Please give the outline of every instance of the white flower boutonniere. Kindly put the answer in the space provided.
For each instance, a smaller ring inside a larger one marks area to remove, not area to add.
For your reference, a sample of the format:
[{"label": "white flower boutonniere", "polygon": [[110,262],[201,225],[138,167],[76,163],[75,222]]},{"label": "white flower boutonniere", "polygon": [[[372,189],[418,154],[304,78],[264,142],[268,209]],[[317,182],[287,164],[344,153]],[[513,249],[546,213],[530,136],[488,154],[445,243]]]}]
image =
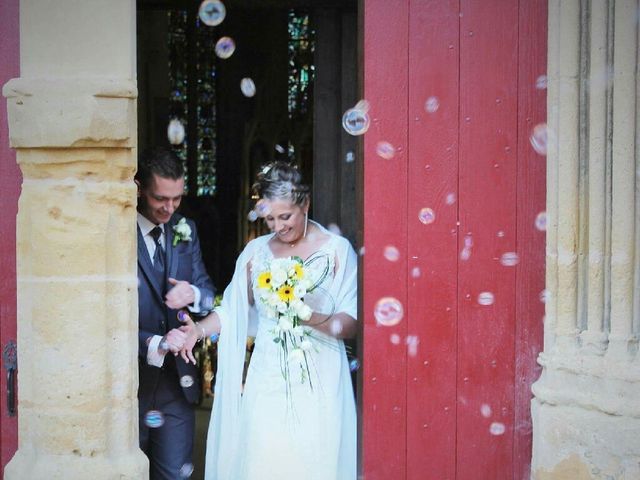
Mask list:
[{"label": "white flower boutonniere", "polygon": [[174,233],[172,242],[173,248],[181,241],[192,241],[191,235],[192,231],[190,226],[187,223],[185,218],[181,218],[177,224],[172,227]]}]

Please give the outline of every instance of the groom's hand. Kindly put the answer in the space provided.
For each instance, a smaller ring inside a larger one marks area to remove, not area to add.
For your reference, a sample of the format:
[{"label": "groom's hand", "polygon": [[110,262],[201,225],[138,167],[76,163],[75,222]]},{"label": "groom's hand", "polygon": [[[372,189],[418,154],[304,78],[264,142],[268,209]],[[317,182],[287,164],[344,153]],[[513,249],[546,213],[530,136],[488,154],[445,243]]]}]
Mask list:
[{"label": "groom's hand", "polygon": [[172,329],[164,336],[159,345],[167,345],[168,351],[176,355],[177,355],[184,346],[187,339],[187,335],[182,330],[178,329]]},{"label": "groom's hand", "polygon": [[177,280],[173,278],[169,278],[168,281],[173,286],[167,293],[165,299],[165,304],[172,309],[180,309],[195,302],[195,295],[193,290],[191,287],[189,282],[185,281]]}]

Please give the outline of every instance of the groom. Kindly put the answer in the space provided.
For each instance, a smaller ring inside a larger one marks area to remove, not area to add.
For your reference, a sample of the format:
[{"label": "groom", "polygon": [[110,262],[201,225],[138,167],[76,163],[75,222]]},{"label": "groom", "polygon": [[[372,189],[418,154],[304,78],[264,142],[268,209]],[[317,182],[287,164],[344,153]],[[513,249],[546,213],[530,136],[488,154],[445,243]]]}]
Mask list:
[{"label": "groom", "polygon": [[184,188],[183,165],[174,153],[167,149],[155,148],[144,153],[139,159],[135,179],[138,189],[137,226],[138,248],[139,342],[139,384],[140,446],[150,460],[150,476],[151,480],[185,478],[190,475],[195,421],[194,404],[199,400],[199,382],[197,368],[177,355],[186,338],[177,317],[178,310],[186,308],[196,314],[212,309],[214,288],[202,261],[199,242],[194,223],[175,212],[180,204]]}]

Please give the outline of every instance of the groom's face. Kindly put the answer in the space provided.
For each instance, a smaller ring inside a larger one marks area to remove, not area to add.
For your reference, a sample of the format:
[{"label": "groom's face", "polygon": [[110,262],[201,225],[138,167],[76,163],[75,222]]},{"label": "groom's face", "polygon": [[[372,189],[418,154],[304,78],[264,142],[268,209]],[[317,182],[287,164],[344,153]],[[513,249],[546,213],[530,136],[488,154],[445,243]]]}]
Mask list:
[{"label": "groom's face", "polygon": [[148,185],[144,188],[139,186],[139,210],[142,215],[155,224],[163,224],[169,221],[172,215],[179,206],[181,201],[184,189],[184,178],[176,179],[166,178],[153,174]]}]

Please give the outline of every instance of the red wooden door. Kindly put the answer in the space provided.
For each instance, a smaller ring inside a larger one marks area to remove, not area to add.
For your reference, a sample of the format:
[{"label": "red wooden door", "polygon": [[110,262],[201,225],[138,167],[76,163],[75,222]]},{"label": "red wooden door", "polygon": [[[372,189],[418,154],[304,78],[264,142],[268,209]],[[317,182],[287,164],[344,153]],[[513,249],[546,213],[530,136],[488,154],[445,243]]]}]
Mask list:
[{"label": "red wooden door", "polygon": [[[536,220],[545,207],[545,158],[535,152],[528,141],[534,126],[546,118],[546,37],[547,9],[545,0],[405,0],[396,2],[364,1],[364,96],[370,103],[371,126],[364,140],[363,368],[361,405],[362,470],[365,479],[528,479],[531,451],[530,386],[539,374],[535,356],[541,351],[544,307],[539,298],[544,286],[544,231]],[[379,142],[390,142],[397,151],[390,160],[376,154]],[[401,305],[402,320],[393,317]]]},{"label": "red wooden door", "polygon": [[[7,375],[13,349],[11,345],[15,346],[16,332],[16,217],[21,178],[14,151],[9,148],[8,129],[6,104],[3,100],[0,110],[0,189],[1,193],[0,226],[0,340],[3,369],[0,373],[0,459],[3,469],[17,449],[17,413],[8,411],[7,382]],[[19,76],[19,0],[2,0],[0,4],[0,85],[4,85],[9,79]],[[17,391],[14,397],[17,402]],[[17,387],[17,379],[13,379]]]}]

